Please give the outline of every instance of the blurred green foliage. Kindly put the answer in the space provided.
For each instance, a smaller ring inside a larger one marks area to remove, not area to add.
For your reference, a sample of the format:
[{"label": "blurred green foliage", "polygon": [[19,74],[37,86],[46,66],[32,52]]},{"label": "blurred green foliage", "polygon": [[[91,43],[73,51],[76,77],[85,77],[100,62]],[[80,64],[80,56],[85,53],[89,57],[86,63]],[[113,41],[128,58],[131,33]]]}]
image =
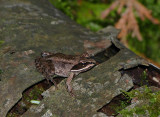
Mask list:
[{"label": "blurred green foliage", "polygon": [[[160,25],[157,25],[153,24],[148,20],[140,21],[142,20],[138,19],[139,26],[141,33],[143,37],[143,41],[141,42],[140,42],[136,39],[129,36],[128,39],[130,49],[136,52],[138,51],[138,52],[142,53],[147,57],[152,59],[160,63]],[[160,1],[158,0],[139,0],[142,4],[152,11],[152,15],[156,18],[160,20]]]},{"label": "blurred green foliage", "polygon": [[[113,25],[117,22],[120,17],[117,13],[116,10],[112,11],[106,19],[102,20],[100,19],[100,15],[102,11],[109,7],[110,5],[113,1],[109,0],[79,0],[82,2],[78,2],[78,0],[51,0],[49,1],[57,8],[61,10],[67,15],[77,22],[78,23],[92,30],[93,31],[97,31],[109,25]],[[147,57],[152,59],[155,61],[160,63],[160,50],[159,52],[160,46],[160,25],[156,25],[151,22],[148,20],[141,21],[141,20],[137,18],[140,30],[143,37],[143,41],[139,42],[136,38],[132,38],[131,35],[128,35],[127,40],[128,40],[129,48],[133,51],[137,53],[142,53]],[[156,18],[160,20],[160,0],[139,0],[143,5],[152,11],[152,15]]]},{"label": "blurred green foliage", "polygon": [[109,15],[109,19],[108,17],[107,20],[101,20],[100,17],[101,12],[107,8],[108,6],[109,8],[109,4],[103,4],[105,3],[98,1],[100,0],[86,0],[88,1],[82,0],[81,4],[78,3],[77,0],[67,0],[69,1],[63,0],[50,0],[50,1],[54,6],[62,11],[72,19],[83,26],[88,28],[92,30],[93,31],[97,31],[107,26],[108,25],[114,25],[114,22],[115,24],[117,18],[120,18],[114,12]]}]

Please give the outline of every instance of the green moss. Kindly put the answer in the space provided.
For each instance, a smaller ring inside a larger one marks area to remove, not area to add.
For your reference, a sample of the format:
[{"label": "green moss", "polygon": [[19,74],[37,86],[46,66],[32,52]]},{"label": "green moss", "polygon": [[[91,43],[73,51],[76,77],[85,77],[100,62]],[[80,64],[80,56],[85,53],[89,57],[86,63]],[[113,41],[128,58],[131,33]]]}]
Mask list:
[{"label": "green moss", "polygon": [[30,100],[35,100],[39,99],[39,97],[44,90],[42,87],[36,86],[26,94],[24,94],[24,100],[27,100],[25,101],[30,102]]},{"label": "green moss", "polygon": [[126,91],[121,91],[125,98],[124,98],[120,100],[116,101],[116,103],[111,105],[110,108],[116,112],[114,113],[113,116],[117,114],[118,114],[118,112],[130,105],[131,98],[124,92]]},{"label": "green moss", "polygon": [[18,117],[18,114],[14,113],[10,113],[6,116],[9,117]]},{"label": "green moss", "polygon": [[[31,100],[41,100],[42,98],[41,93],[46,90],[44,88],[41,84],[37,84],[39,85],[36,85],[29,89],[25,92],[23,94],[22,101],[21,99],[19,103],[18,101],[18,103],[14,110],[13,110],[7,114],[7,117],[16,117],[21,115],[21,113],[25,112],[25,110],[30,108],[31,105],[33,105],[33,103],[31,103]],[[23,105],[20,104],[23,103]],[[26,106],[23,106],[24,105]]]},{"label": "green moss", "polygon": [[115,110],[116,112],[117,113],[113,114],[113,116],[123,109],[129,105],[130,104],[126,102],[128,101],[120,101],[120,105],[114,104],[116,105],[112,105],[111,109]]},{"label": "green moss", "polygon": [[145,81],[147,83],[148,83],[147,76],[147,71],[145,69],[141,75],[141,81],[140,85],[143,86]]},{"label": "green moss", "polygon": [[119,112],[123,117],[132,117],[134,112],[133,110],[128,110],[124,109]]},{"label": "green moss", "polygon": [[125,93],[125,96],[129,96],[129,100],[131,98],[137,98],[137,100],[142,100],[148,103],[140,105],[139,105],[131,109],[124,109],[118,112],[124,117],[134,116],[133,115],[133,113],[136,113],[138,115],[145,115],[148,110],[149,115],[152,117],[156,117],[160,115],[160,91],[156,92],[153,92],[149,87],[145,86],[144,89],[144,91],[134,90],[133,90],[130,92],[122,92]]},{"label": "green moss", "polygon": [[1,75],[3,71],[0,69],[0,73]]}]

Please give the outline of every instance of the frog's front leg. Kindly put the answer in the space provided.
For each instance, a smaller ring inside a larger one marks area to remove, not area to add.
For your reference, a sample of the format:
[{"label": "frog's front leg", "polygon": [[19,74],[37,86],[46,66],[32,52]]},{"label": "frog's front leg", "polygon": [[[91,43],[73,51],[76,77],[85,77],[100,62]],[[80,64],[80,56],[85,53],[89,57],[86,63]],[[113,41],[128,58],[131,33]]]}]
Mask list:
[{"label": "frog's front leg", "polygon": [[67,79],[66,83],[68,92],[73,96],[74,96],[72,89],[71,82],[74,76],[74,73],[72,71]]},{"label": "frog's front leg", "polygon": [[57,84],[53,78],[53,76],[45,75],[45,80],[46,78],[48,82],[48,84],[50,80],[54,85],[57,90],[58,88]]}]

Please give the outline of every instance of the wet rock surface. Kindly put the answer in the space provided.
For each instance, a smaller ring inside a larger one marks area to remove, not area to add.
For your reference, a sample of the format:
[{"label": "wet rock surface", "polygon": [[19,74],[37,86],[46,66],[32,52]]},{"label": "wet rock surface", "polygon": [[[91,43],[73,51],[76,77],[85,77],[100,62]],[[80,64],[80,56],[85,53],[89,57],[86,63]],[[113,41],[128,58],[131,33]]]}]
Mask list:
[{"label": "wet rock surface", "polygon": [[[58,52],[66,54],[79,54],[85,52],[84,43],[86,41],[98,42],[99,41],[104,40],[120,49],[118,52],[104,62],[98,65],[89,71],[79,75],[72,81],[75,97],[71,97],[66,90],[65,80],[58,85],[59,89],[57,90],[49,90],[48,94],[44,94],[44,98],[38,106],[33,106],[24,114],[21,116],[32,117],[71,116],[71,117],[84,116],[100,117],[107,116],[102,113],[98,113],[97,110],[110,101],[112,98],[121,93],[121,90],[126,91],[133,87],[132,78],[126,74],[122,76],[119,70],[122,69],[126,69],[134,67],[140,64],[147,65],[145,61],[124,47],[116,38],[118,31],[112,27],[108,27],[105,33],[94,33],[78,25],[56,9],[46,0],[9,0],[11,1],[0,0],[0,39],[4,42],[0,49],[0,68],[1,72],[0,77],[0,116],[2,117],[6,116],[7,112],[21,99],[23,91],[34,84],[43,80],[43,76],[35,70],[34,59],[43,51]],[[95,53],[100,52],[99,49],[95,48]]]}]

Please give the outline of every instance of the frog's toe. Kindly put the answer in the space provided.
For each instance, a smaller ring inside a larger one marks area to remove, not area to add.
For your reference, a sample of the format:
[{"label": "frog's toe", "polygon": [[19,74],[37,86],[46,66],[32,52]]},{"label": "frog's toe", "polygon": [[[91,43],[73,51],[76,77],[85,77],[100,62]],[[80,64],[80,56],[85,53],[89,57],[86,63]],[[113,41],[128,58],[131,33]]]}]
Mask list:
[{"label": "frog's toe", "polygon": [[50,79],[50,80],[54,85],[57,90],[58,90],[58,87],[56,81],[51,78]]},{"label": "frog's toe", "polygon": [[68,88],[67,86],[67,90],[70,96],[75,97],[74,93],[72,89],[68,89]]},{"label": "frog's toe", "polygon": [[73,97],[75,97],[74,92],[73,94],[73,90],[68,93]]}]

